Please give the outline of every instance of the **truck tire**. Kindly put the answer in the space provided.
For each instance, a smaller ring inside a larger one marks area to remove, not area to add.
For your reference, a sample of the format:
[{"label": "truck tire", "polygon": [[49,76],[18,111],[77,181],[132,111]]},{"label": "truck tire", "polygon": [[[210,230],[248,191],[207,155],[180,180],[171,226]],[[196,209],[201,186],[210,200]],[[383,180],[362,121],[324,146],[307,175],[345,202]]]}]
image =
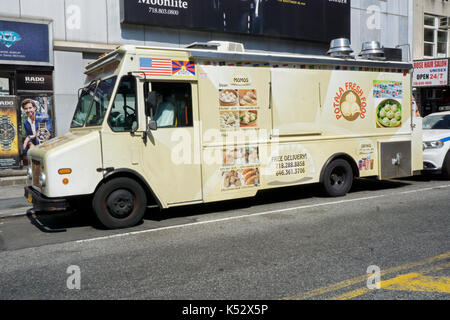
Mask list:
[{"label": "truck tire", "polygon": [[346,160],[340,159],[336,159],[331,162],[326,168],[323,175],[322,179],[322,183],[325,193],[329,196],[334,197],[338,197],[345,196],[350,190],[352,186],[354,177],[352,169],[350,164]]},{"label": "truck tire", "polygon": [[100,223],[105,227],[109,229],[117,229],[130,227],[135,225],[142,220],[146,210],[147,202],[146,193],[140,184],[134,180],[126,177],[112,179],[101,185],[95,194],[92,203],[95,214]]}]

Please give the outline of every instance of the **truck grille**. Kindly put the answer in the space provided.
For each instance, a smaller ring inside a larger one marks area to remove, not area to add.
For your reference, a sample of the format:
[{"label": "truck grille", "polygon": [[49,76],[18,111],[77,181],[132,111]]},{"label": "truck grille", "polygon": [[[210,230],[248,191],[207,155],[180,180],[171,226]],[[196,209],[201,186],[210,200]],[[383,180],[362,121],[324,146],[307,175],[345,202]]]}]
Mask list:
[{"label": "truck grille", "polygon": [[42,187],[39,182],[39,177],[41,172],[42,166],[40,162],[41,161],[33,160],[32,159],[32,164],[33,180],[32,178],[33,186],[34,186],[40,189],[42,188]]}]

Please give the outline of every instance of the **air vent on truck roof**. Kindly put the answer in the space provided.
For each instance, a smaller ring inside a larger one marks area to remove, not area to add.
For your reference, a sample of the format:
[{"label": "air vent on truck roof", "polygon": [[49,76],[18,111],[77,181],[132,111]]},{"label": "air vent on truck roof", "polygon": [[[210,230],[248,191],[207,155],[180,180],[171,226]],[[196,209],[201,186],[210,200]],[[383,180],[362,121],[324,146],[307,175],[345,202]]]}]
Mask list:
[{"label": "air vent on truck roof", "polygon": [[222,52],[245,52],[244,45],[241,43],[225,41],[217,41],[213,40],[215,41],[203,42],[195,42],[186,46],[186,48],[193,49],[215,50]]},{"label": "air vent on truck roof", "polygon": [[350,42],[349,39],[343,38],[338,38],[340,39],[335,39],[331,41],[329,51],[326,53],[330,56],[338,58],[344,58],[346,59],[351,58],[355,58],[350,54],[354,52],[353,51],[350,46]]},{"label": "air vent on truck roof", "polygon": [[371,41],[369,42],[364,42],[362,45],[362,50],[359,55],[361,57],[364,59],[373,60],[385,60],[384,50],[382,48],[379,42],[377,41]]}]

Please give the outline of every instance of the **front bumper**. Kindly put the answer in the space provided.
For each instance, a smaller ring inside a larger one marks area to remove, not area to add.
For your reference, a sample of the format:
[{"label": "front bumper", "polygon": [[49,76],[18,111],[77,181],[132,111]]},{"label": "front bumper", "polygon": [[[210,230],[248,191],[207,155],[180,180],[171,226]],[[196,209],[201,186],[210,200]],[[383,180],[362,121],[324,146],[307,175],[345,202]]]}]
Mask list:
[{"label": "front bumper", "polygon": [[24,188],[24,194],[26,198],[29,202],[33,204],[33,209],[36,211],[60,211],[67,210],[70,206],[68,201],[63,198],[48,198],[43,195],[38,191],[29,186]]}]

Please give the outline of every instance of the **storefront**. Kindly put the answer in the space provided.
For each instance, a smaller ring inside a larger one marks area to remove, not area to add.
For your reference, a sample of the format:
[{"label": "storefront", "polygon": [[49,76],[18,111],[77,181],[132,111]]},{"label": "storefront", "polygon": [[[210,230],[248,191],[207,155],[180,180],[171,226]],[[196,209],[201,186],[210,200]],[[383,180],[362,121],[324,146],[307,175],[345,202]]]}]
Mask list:
[{"label": "storefront", "polygon": [[[1,19],[0,24],[0,169],[18,169],[26,165],[26,151],[31,147],[44,141],[53,135],[54,121],[53,116],[53,69],[52,26],[51,22],[44,21]],[[22,107],[23,101],[33,109],[26,114]]]},{"label": "storefront", "polygon": [[414,61],[414,73],[413,80],[414,94],[422,117],[435,112],[450,111],[450,95],[449,72],[449,58],[444,59],[422,60]]}]

